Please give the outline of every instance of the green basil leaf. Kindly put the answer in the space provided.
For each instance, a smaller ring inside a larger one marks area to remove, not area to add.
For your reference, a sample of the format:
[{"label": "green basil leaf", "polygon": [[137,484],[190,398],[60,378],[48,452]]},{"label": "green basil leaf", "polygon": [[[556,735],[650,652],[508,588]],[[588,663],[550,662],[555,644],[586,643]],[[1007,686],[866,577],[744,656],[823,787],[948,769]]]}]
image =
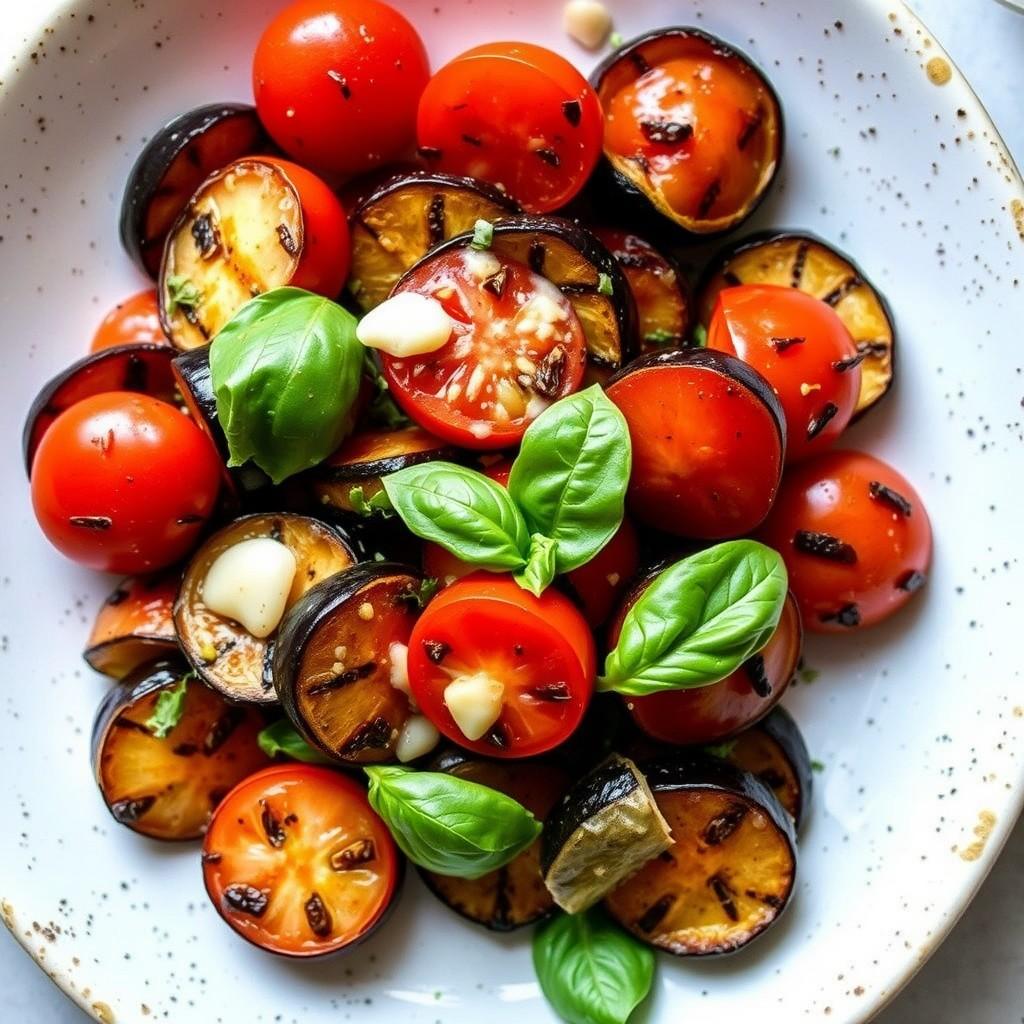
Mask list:
[{"label": "green basil leaf", "polygon": [[364,517],[368,517],[378,514],[386,518],[390,516],[392,510],[390,502],[385,491],[381,490],[367,500],[363,487],[358,485],[350,488],[348,494],[348,500],[356,514]]},{"label": "green basil leaf", "polygon": [[158,694],[153,713],[144,724],[157,739],[164,739],[179,723],[185,711],[188,682],[195,678],[195,672],[187,672],[175,686],[163,690]]},{"label": "green basil leaf", "polygon": [[274,289],[246,303],[215,337],[210,347],[210,367],[219,421],[227,437],[231,466],[239,466],[251,459],[277,483],[320,462],[335,450],[352,426],[354,405],[363,364],[363,348],[355,337],[356,320],[349,312],[330,300],[293,287]]},{"label": "green basil leaf", "polygon": [[660,574],[625,616],[617,645],[607,656],[604,676],[598,680],[598,688],[637,696],[665,690],[696,688],[714,683],[730,674],[767,643],[778,623],[787,593],[787,573],[780,554],[756,541],[739,540],[718,544],[674,564]]},{"label": "green basil leaf", "polygon": [[693,330],[693,343],[695,347],[707,347],[707,329],[701,324],[697,324]]},{"label": "green basil leaf", "polygon": [[513,464],[508,485],[509,494],[520,508],[531,533],[539,533],[556,541],[556,571],[563,574],[588,562],[606,545],[621,524],[631,465],[631,449],[628,427],[622,414],[597,384],[590,388],[554,403],[531,424],[524,436],[520,452]]},{"label": "green basil leaf", "polygon": [[505,488],[478,472],[448,462],[433,462],[400,470],[383,478],[383,484],[389,500],[410,531],[421,538],[437,543],[464,561],[495,571],[515,571],[526,565],[530,542],[525,522]]},{"label": "green basil leaf", "polygon": [[258,735],[257,741],[260,748],[268,757],[273,758],[282,755],[295,760],[310,763],[330,764],[331,760],[307,743],[287,719],[282,719],[264,728]]},{"label": "green basil leaf", "polygon": [[445,773],[419,772],[396,766],[371,766],[364,769],[370,780],[368,798],[371,805],[388,826],[397,844],[414,864],[436,873],[474,880],[508,863],[535,841],[541,832],[541,823],[517,801],[493,789]]},{"label": "green basil leaf", "polygon": [[530,547],[526,565],[515,577],[516,582],[525,589],[539,597],[554,579],[556,572],[556,555],[557,543],[549,538],[535,533],[531,538]]},{"label": "green basil leaf", "polygon": [[534,934],[532,951],[534,966],[542,991],[556,1013],[569,1024],[625,1024],[635,1007],[644,1000],[651,988],[655,967],[654,952],[614,925],[601,910],[593,908],[584,913],[571,915],[560,914],[538,927]]}]

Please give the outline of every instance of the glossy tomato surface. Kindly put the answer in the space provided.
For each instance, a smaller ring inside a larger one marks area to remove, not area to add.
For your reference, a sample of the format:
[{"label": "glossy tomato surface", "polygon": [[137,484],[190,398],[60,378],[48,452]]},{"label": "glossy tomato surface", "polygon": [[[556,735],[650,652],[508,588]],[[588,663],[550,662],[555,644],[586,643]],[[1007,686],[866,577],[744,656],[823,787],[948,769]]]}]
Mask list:
[{"label": "glossy tomato surface", "polygon": [[[545,752],[563,742],[578,726],[592,694],[596,669],[594,642],[586,622],[567,597],[549,588],[539,599],[517,585],[511,576],[476,573],[447,587],[431,601],[416,624],[409,642],[408,668],[410,687],[421,709],[447,738],[464,747],[491,757],[523,757]],[[445,703],[445,688],[454,680],[483,673],[504,685],[503,708],[492,729],[479,740],[469,740],[460,730]]]},{"label": "glossy tomato surface", "polygon": [[361,173],[404,156],[414,146],[417,103],[430,74],[426,52],[416,30],[396,9],[376,0],[298,0],[285,6],[263,31],[253,60],[253,86],[258,115],[272,137],[285,152],[300,162],[345,175]]},{"label": "glossy tomato surface", "polygon": [[214,509],[223,469],[212,442],[185,414],[169,404],[142,394],[114,391],[86,398],[66,410],[49,426],[36,451],[31,474],[32,502],[39,524],[52,544],[68,557],[91,568],[122,573],[144,572],[172,564],[190,551]]},{"label": "glossy tomato surface", "polygon": [[500,185],[527,210],[534,213],[548,212],[565,204],[582,188],[601,155],[602,121],[599,101],[586,80],[565,58],[543,47],[522,42],[495,42],[470,49],[440,69],[429,81],[420,101],[416,130],[421,153],[433,167],[455,174],[472,176]]},{"label": "glossy tomato surface", "polygon": [[787,424],[787,461],[794,462],[829,448],[847,426],[856,408],[861,382],[860,355],[850,333],[830,305],[798,289],[774,285],[747,285],[723,290],[719,296],[708,330],[707,347],[736,355],[766,377],[782,404]]},{"label": "glossy tomato surface", "polygon": [[241,937],[270,952],[304,958],[335,952],[368,936],[381,921],[393,899],[402,874],[402,861],[386,826],[370,807],[363,787],[350,778],[326,767],[287,763],[257,772],[231,790],[215,812],[203,843],[203,873],[208,895],[220,915]]},{"label": "glossy tomato surface", "polygon": [[142,343],[165,345],[170,344],[160,323],[158,297],[155,289],[147,289],[133,295],[118,303],[101,321],[90,344],[90,351],[95,352],[120,345]]},{"label": "glossy tomato surface", "polygon": [[915,489],[898,471],[875,457],[855,451],[835,451],[808,460],[788,472],[774,509],[760,532],[761,539],[781,553],[786,563],[791,589],[799,604],[806,628],[820,632],[840,632],[877,623],[901,608],[925,582],[932,555],[932,532],[926,509]]}]

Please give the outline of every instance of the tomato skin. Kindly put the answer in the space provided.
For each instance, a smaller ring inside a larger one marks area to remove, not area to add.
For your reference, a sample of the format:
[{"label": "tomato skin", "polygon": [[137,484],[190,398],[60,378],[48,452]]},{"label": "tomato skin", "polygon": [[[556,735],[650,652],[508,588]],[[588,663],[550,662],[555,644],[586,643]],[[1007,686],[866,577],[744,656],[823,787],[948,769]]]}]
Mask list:
[{"label": "tomato skin", "polygon": [[585,185],[601,154],[602,120],[600,102],[584,77],[564,57],[537,45],[518,42],[496,42],[469,49],[436,72],[421,95],[417,120],[417,137],[421,151],[435,168],[500,184],[530,213],[549,212],[567,203]]},{"label": "tomato skin", "polygon": [[351,177],[403,157],[414,145],[417,105],[430,73],[424,45],[413,26],[395,9],[376,0],[296,0],[282,9],[263,31],[253,58],[253,88],[258,115],[271,136],[286,153],[305,164]]},{"label": "tomato skin", "polygon": [[33,506],[40,525],[50,542],[68,557],[88,567],[111,572],[134,573],[155,570],[172,564],[190,551],[215,507],[223,468],[212,442],[189,418],[173,406],[143,394],[114,391],[84,399],[62,412],[43,436],[32,464],[31,485]]},{"label": "tomato skin", "polygon": [[[760,538],[783,555],[789,575],[790,587],[799,604],[806,628],[816,632],[842,632],[879,623],[907,603],[923,582],[931,562],[932,532],[925,506],[911,484],[892,467],[870,455],[854,451],[834,451],[802,463],[788,472],[773,510],[760,532]],[[797,530],[825,534],[853,547],[856,559],[852,564],[799,550],[795,545]],[[888,501],[871,495],[873,481],[882,484],[910,503],[909,517]]]},{"label": "tomato skin", "polygon": [[[460,746],[491,757],[525,757],[543,753],[564,741],[578,727],[592,694],[596,670],[596,654],[593,637],[585,621],[567,597],[549,588],[539,599],[517,585],[511,576],[477,572],[448,586],[431,601],[415,625],[409,643],[408,670],[410,686],[416,702],[441,733]],[[505,683],[504,709],[497,725],[503,735],[500,745],[486,736],[474,741],[464,736],[444,703],[444,690],[455,676],[483,671]],[[544,699],[534,696],[544,685],[561,687],[561,697]],[[446,649],[439,663],[428,654],[440,644]]]},{"label": "tomato skin", "polygon": [[[707,347],[739,356],[768,380],[783,406],[787,424],[787,462],[794,462],[829,448],[847,426],[857,406],[861,379],[859,364],[842,370],[844,360],[856,360],[857,348],[844,324],[828,304],[795,288],[773,285],[745,285],[721,291],[708,330]],[[815,427],[828,407],[836,410],[820,430]],[[799,337],[803,341],[788,344]]]},{"label": "tomato skin", "polygon": [[146,289],[123,300],[107,313],[98,326],[90,345],[90,353],[125,344],[143,343],[171,345],[160,323],[158,294],[155,289]]}]

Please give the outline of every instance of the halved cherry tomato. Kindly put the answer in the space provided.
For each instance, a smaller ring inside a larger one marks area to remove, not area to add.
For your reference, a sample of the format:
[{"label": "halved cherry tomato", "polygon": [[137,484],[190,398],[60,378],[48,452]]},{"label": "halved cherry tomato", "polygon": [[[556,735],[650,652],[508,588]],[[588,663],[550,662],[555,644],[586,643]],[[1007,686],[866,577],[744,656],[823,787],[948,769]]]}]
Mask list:
[{"label": "halved cherry tomato", "polygon": [[90,567],[111,572],[138,573],[168,566],[189,552],[215,507],[223,468],[213,443],[186,415],[173,406],[143,394],[113,391],[83,399],[60,414],[43,436],[36,451],[31,474],[32,501],[39,524],[51,543],[68,557]]},{"label": "halved cherry tomato", "polygon": [[903,606],[924,585],[932,554],[932,532],[925,506],[911,484],[895,469],[873,456],[853,451],[835,451],[807,461],[788,471],[774,508],[759,534],[763,540],[781,553],[787,565],[791,590],[797,599],[807,628],[819,632],[838,632],[876,624]]},{"label": "halved cherry tomato", "polygon": [[160,323],[158,298],[156,289],[148,289],[137,293],[118,303],[101,321],[92,339],[89,351],[94,352],[124,344],[145,343],[164,345],[170,344]]},{"label": "halved cherry tomato", "polygon": [[203,844],[203,872],[207,893],[221,917],[243,938],[272,953],[307,958],[334,952],[366,938],[380,924],[395,895],[404,867],[388,829],[368,804],[364,789],[350,778],[327,768],[293,763],[266,768],[240,783],[224,798],[214,814]]},{"label": "halved cherry tomato", "polygon": [[467,175],[499,184],[531,213],[549,212],[565,204],[584,186],[601,154],[602,118],[599,101],[584,77],[564,58],[549,50],[530,43],[498,42],[471,48],[440,69],[430,80],[420,101],[416,130],[421,153],[432,166],[458,175]]},{"label": "halved cherry tomato", "polygon": [[707,347],[739,356],[768,380],[783,406],[787,424],[787,462],[793,462],[829,448],[849,423],[857,405],[861,375],[859,363],[863,359],[847,329],[830,305],[800,290],[776,285],[745,285],[721,291],[708,330]]},{"label": "halved cherry tomato", "polygon": [[[579,725],[592,693],[596,669],[594,642],[586,622],[568,598],[549,588],[539,599],[517,585],[511,577],[478,572],[449,586],[430,602],[413,629],[409,644],[408,669],[410,688],[421,709],[445,736],[464,747],[492,757],[524,757],[542,753],[563,742]],[[453,681],[482,674],[504,686],[501,714],[487,733],[478,740],[470,740],[461,730],[446,705],[445,690]]]},{"label": "halved cherry tomato", "polygon": [[[412,419],[439,437],[470,449],[494,449],[516,445],[529,425],[551,402],[575,391],[580,386],[586,361],[586,346],[581,324],[570,302],[552,283],[517,261],[457,248],[422,261],[397,284],[395,292],[411,291],[437,298],[454,321],[450,340],[434,353],[402,358],[383,353],[384,372],[395,399]],[[500,288],[475,274],[475,262],[485,255],[503,270]]]},{"label": "halved cherry tomato", "polygon": [[419,35],[403,14],[376,0],[297,0],[284,7],[265,29],[256,48],[253,64],[253,86],[258,115],[272,137],[288,155],[306,164],[350,176],[401,158],[414,145],[417,104],[430,74],[427,56]]}]

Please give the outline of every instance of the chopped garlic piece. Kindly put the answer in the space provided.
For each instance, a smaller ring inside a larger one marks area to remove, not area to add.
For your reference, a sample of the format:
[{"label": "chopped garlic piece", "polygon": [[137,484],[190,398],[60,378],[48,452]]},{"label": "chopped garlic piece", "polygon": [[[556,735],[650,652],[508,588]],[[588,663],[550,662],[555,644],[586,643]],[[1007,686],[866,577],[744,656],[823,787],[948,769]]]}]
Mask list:
[{"label": "chopped garlic piece", "polygon": [[800,385],[801,395],[805,397],[815,391],[821,390],[822,385],[820,383],[810,384],[805,382]]},{"label": "chopped garlic piece", "polygon": [[596,51],[604,42],[612,29],[612,17],[605,5],[597,0],[570,0],[563,9],[563,27],[569,36],[586,48]]},{"label": "chopped garlic piece", "polygon": [[472,277],[482,282],[498,274],[503,266],[500,261],[491,251],[483,251],[470,248],[463,253],[464,264]]},{"label": "chopped garlic piece", "polygon": [[443,700],[461,732],[471,741],[479,740],[499,718],[503,707],[504,685],[481,671],[469,676],[459,676],[444,689]]},{"label": "chopped garlic piece", "polygon": [[211,611],[237,622],[256,638],[265,638],[275,631],[283,615],[296,571],[296,557],[285,544],[268,537],[246,539],[233,545],[219,555],[210,567],[203,584],[202,600]]},{"label": "chopped garlic piece", "polygon": [[373,605],[367,601],[362,602],[357,610],[358,617],[364,621],[370,621],[374,618],[375,612]]},{"label": "chopped garlic piece", "polygon": [[382,350],[398,359],[436,351],[447,343],[451,335],[453,322],[437,299],[413,292],[403,292],[389,298],[366,314],[357,326],[356,335],[360,343],[367,347]]},{"label": "chopped garlic piece", "polygon": [[390,663],[389,681],[391,686],[405,695],[415,708],[415,703],[412,697],[408,674],[408,646],[396,641],[389,645],[388,655]]},{"label": "chopped garlic piece", "polygon": [[439,730],[424,716],[420,715],[412,715],[407,719],[402,728],[395,749],[396,758],[402,763],[406,763],[424,755],[434,749],[440,738]]}]

